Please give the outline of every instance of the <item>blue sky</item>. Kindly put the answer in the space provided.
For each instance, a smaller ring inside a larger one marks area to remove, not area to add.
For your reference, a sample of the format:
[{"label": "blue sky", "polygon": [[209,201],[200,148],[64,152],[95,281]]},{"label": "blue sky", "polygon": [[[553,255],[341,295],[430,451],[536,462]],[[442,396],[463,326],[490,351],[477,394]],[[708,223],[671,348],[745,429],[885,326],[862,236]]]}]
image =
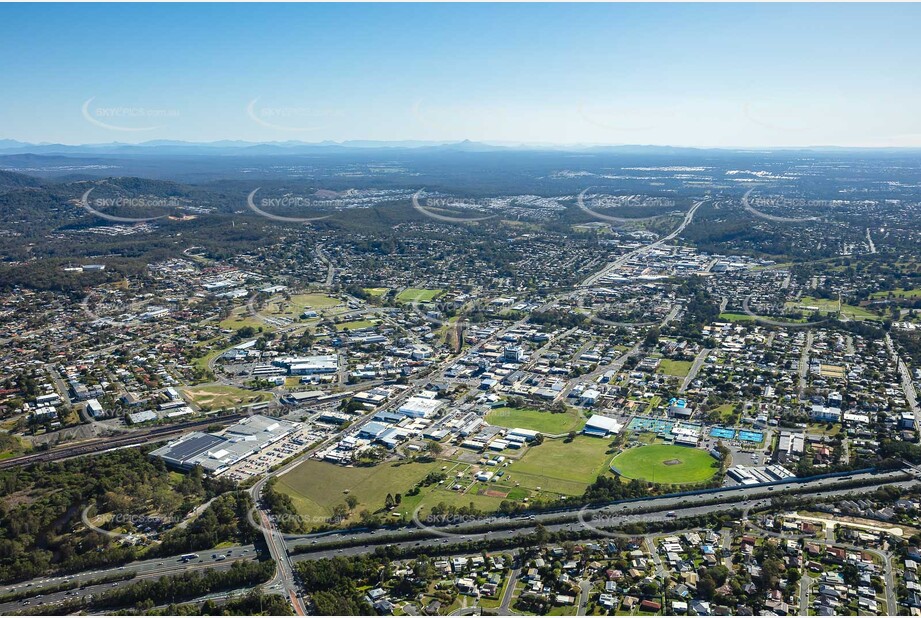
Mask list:
[{"label": "blue sky", "polygon": [[501,142],[643,144],[706,146],[921,146],[921,40],[916,29],[921,20],[920,5],[810,4],[441,4],[293,4],[1,5],[0,10],[0,54],[3,82],[0,92],[0,138],[68,143],[137,142],[155,139],[280,141],[367,140],[472,140]]}]

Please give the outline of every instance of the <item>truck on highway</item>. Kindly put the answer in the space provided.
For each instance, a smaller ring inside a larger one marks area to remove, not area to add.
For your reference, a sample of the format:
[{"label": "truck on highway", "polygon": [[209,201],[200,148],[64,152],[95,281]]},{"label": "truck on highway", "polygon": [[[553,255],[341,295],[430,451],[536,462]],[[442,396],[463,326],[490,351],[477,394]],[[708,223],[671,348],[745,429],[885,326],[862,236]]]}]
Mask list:
[{"label": "truck on highway", "polygon": [[199,555],[194,553],[188,553],[190,554],[185,554],[181,556],[181,561],[184,562],[188,562],[195,559],[199,558]]},{"label": "truck on highway", "polygon": [[676,512],[674,511],[669,511],[666,513],[666,517],[672,518],[676,517]]}]

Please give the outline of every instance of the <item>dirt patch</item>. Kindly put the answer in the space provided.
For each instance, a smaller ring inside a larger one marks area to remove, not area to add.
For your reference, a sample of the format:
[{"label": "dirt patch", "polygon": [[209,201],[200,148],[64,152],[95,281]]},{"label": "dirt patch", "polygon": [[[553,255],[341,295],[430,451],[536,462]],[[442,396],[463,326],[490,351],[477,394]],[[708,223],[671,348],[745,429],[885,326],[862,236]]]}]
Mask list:
[{"label": "dirt patch", "polygon": [[490,489],[484,491],[481,495],[498,498],[506,498],[508,495],[508,493]]},{"label": "dirt patch", "polygon": [[678,459],[671,459],[663,462],[664,465],[670,466],[679,465],[683,463],[682,460]]}]

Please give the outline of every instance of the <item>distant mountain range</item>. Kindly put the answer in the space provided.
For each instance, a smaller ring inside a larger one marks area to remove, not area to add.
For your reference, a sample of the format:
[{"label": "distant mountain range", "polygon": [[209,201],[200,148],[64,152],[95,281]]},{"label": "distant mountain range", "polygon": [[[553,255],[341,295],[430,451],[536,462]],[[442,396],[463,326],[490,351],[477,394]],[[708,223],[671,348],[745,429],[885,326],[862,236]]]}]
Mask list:
[{"label": "distant mountain range", "polygon": [[31,143],[8,139],[0,139],[0,155],[30,154],[89,155],[290,155],[381,150],[428,152],[470,152],[474,153],[540,151],[627,154],[654,154],[671,155],[712,152],[789,151],[852,151],[857,152],[880,151],[921,151],[919,148],[851,148],[828,146],[777,148],[757,148],[715,149],[652,145],[520,144],[477,142],[466,140],[458,142],[438,141],[377,141],[363,140],[310,142],[294,141],[268,142],[251,142],[235,140],[224,140],[212,142],[193,142],[173,140],[155,140],[134,144],[116,142],[73,145],[50,143]]}]

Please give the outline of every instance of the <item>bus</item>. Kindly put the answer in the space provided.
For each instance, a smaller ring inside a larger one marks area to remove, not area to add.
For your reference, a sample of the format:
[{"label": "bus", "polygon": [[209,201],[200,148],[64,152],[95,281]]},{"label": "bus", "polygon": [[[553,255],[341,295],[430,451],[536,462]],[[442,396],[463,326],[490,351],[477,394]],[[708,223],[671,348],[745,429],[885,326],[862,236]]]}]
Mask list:
[{"label": "bus", "polygon": [[189,553],[191,554],[185,554],[181,556],[181,561],[184,562],[188,562],[195,559],[199,558],[199,555],[194,553]]}]

